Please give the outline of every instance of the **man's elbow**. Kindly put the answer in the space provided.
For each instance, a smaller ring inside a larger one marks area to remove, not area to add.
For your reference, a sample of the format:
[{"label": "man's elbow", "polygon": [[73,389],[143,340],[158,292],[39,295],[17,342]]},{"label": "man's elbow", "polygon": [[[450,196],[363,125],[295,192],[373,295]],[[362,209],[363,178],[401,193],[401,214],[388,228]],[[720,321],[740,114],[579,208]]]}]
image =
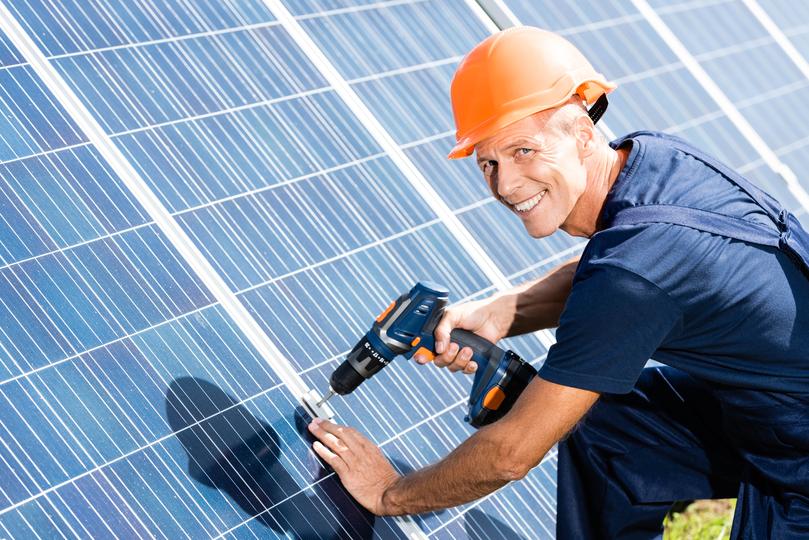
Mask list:
[{"label": "man's elbow", "polygon": [[503,452],[499,453],[495,467],[497,473],[498,479],[508,482],[520,480],[526,476],[538,463],[536,459],[532,458],[522,457],[515,453],[513,448],[506,448]]},{"label": "man's elbow", "polygon": [[508,464],[498,467],[498,479],[499,479],[505,482],[510,482],[523,479],[529,473],[533,467],[518,463]]}]

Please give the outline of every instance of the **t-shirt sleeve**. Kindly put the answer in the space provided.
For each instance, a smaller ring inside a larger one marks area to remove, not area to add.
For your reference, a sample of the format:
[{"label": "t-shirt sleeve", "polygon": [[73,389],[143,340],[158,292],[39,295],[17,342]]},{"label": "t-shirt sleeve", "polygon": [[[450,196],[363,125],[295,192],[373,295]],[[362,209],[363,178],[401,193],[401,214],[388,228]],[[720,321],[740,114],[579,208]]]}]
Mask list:
[{"label": "t-shirt sleeve", "polygon": [[633,388],[646,362],[672,332],[681,327],[682,312],[665,291],[636,273],[616,266],[597,265],[588,268],[575,279],[556,333],[557,342],[549,349],[546,361],[539,371],[539,376],[552,382],[602,393],[627,393]]}]

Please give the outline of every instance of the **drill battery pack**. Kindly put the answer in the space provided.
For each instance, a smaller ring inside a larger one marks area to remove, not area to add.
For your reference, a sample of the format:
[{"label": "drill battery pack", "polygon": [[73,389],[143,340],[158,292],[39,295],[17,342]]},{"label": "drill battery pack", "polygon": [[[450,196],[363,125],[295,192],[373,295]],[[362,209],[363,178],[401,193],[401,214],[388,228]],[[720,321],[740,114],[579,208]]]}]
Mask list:
[{"label": "drill battery pack", "polygon": [[495,347],[490,352],[487,363],[479,366],[473,383],[465,419],[471,426],[478,428],[496,421],[504,416],[511,408],[525,388],[537,374],[537,370],[512,351],[506,351]]}]

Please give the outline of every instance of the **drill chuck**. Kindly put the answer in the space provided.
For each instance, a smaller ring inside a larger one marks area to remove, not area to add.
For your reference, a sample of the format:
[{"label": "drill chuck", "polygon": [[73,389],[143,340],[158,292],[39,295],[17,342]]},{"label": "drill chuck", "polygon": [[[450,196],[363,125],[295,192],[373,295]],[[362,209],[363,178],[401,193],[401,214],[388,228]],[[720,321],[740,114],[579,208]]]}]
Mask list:
[{"label": "drill chuck", "polygon": [[330,379],[330,387],[336,394],[345,395],[352,392],[365,380],[372,376],[388,364],[393,358],[387,358],[381,353],[377,349],[366,334],[349,353],[345,361],[341,363],[333,373]]}]

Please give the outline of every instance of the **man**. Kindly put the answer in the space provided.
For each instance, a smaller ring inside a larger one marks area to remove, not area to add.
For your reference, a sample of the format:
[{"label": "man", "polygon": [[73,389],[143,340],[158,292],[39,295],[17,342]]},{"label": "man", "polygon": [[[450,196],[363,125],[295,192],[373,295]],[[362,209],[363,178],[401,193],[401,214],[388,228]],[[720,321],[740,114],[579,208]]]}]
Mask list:
[{"label": "man", "polygon": [[[478,431],[438,463],[400,478],[375,446],[355,430],[319,420],[310,425],[317,453],[332,466],[354,498],[376,514],[413,514],[467,503],[527,474],[555,444],[576,428],[559,446],[557,534],[559,538],[652,538],[660,533],[664,515],[675,500],[738,496],[733,538],[809,538],[809,236],[777,202],[720,163],[681,140],[658,133],[639,132],[607,144],[593,126],[606,106],[605,94],[614,89],[568,41],[547,31],[525,27],[500,32],[475,47],[460,65],[451,86],[458,142],[450,158],[474,154],[494,195],[522,220],[528,234],[539,239],[560,230],[590,239],[579,261],[570,261],[542,279],[488,299],[451,308],[436,329],[436,365],[472,372],[470,352],[448,342],[451,328],[466,328],[494,341],[506,336],[558,326],[557,339],[538,375],[503,419]],[[668,366],[643,369],[650,356]],[[582,102],[594,105],[589,115]]]}]

